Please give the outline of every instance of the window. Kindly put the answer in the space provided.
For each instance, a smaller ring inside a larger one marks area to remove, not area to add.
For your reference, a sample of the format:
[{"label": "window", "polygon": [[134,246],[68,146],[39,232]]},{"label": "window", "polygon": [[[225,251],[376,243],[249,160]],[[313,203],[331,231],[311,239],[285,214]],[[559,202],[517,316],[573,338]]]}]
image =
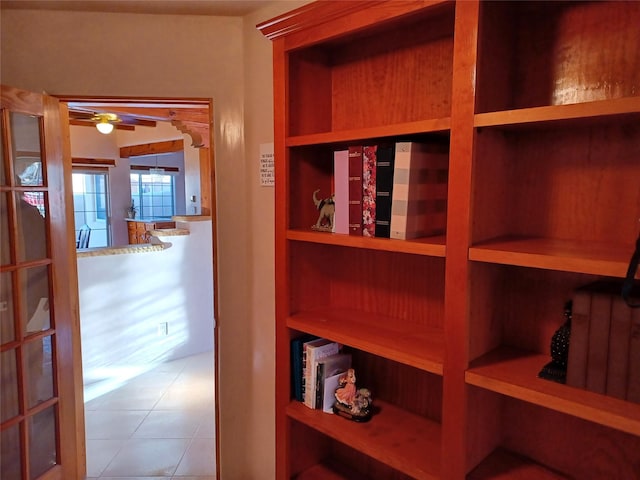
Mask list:
[{"label": "window", "polygon": [[85,231],[89,229],[89,247],[105,247],[110,245],[108,199],[108,174],[106,169],[79,169],[73,168],[73,183],[74,212],[75,230],[77,239],[81,229]]},{"label": "window", "polygon": [[141,219],[160,218],[169,218],[175,214],[175,179],[173,175],[167,174],[153,174],[143,171],[132,171],[130,175],[132,199],[139,213]]}]

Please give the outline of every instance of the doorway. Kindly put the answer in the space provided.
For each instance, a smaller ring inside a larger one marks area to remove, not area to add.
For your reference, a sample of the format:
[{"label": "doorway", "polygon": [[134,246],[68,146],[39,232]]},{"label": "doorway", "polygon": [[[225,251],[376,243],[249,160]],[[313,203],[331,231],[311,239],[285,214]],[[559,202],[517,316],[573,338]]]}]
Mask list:
[{"label": "doorway", "polygon": [[[110,135],[125,137],[127,156],[117,155],[115,164],[107,163],[113,177],[125,177],[122,171],[115,173],[119,163],[129,164],[128,157],[134,158],[146,152],[135,147],[172,143],[176,140],[153,136],[152,130],[160,127],[174,131],[189,123],[190,130],[184,141],[185,147],[191,146],[185,192],[190,208],[197,202],[197,216],[190,211],[178,216],[187,228],[202,231],[202,225],[210,223],[208,247],[211,255],[207,271],[213,283],[208,296],[212,306],[212,349],[208,352],[190,352],[171,343],[170,338],[203,337],[197,332],[189,332],[189,327],[158,321],[158,314],[149,312],[150,321],[146,323],[146,335],[150,325],[155,331],[133,349],[137,356],[127,353],[130,362],[114,364],[108,369],[108,361],[94,362],[90,368],[83,368],[85,384],[90,384],[85,397],[87,431],[92,438],[87,437],[88,477],[170,475],[174,473],[212,476],[208,465],[201,465],[188,452],[189,448],[211,444],[201,440],[214,431],[217,420],[217,370],[214,366],[217,333],[214,327],[216,315],[215,247],[215,193],[213,181],[213,160],[210,147],[211,102],[192,101],[188,99],[76,98],[59,98],[68,105],[70,113],[71,153],[75,163],[87,162],[95,164],[114,158],[86,150],[88,146],[97,142],[83,142],[80,132],[86,129],[92,133],[101,113],[112,113],[119,116]],[[83,313],[97,309],[96,303],[104,300],[104,295],[93,296],[85,291],[109,291],[109,281],[128,292],[161,277],[161,268],[155,262],[155,271],[148,274],[138,271],[147,267],[143,254],[133,255],[132,262],[138,262],[139,268],[129,272],[116,255],[111,257],[102,271],[78,254],[81,331],[83,331]],[[198,413],[208,410],[213,417],[213,427],[203,415],[196,429],[192,428],[196,421],[193,413],[178,409],[180,390],[199,378],[199,389],[212,389],[211,405],[207,410],[200,404]],[[114,299],[110,307],[103,303],[101,311],[115,308],[114,303],[124,304],[135,314],[124,316],[128,321],[117,332],[128,331],[155,305],[159,298],[158,287],[151,287],[120,303]],[[161,464],[133,462],[131,471],[123,471],[131,454],[138,458],[147,447],[155,452],[155,459],[167,460],[182,448],[184,460],[190,458],[191,467],[170,462]],[[85,358],[85,352],[93,359],[102,354],[99,350],[114,352],[119,347],[118,342],[109,344],[110,348],[95,346],[95,329],[89,336],[95,348],[88,344],[83,333],[83,367],[92,362]],[[110,203],[112,214],[110,223],[123,222],[122,208],[112,195]],[[120,343],[133,344],[142,335],[138,333]],[[185,309],[190,317],[195,316],[185,295]],[[112,338],[107,326],[100,325],[101,332]],[[214,439],[214,460],[217,465],[218,449]],[[173,454],[157,455],[164,447]],[[214,381],[208,383],[201,381],[207,376]],[[133,286],[125,287],[127,277]],[[101,416],[100,411],[110,412]],[[196,268],[202,269],[202,261]],[[177,308],[174,303],[169,310]]]}]

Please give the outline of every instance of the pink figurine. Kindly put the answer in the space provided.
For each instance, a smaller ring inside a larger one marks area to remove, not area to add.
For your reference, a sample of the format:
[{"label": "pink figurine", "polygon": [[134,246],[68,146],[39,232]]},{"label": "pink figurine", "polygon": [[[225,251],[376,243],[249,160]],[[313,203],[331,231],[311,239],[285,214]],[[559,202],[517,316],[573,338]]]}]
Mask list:
[{"label": "pink figurine", "polygon": [[336,401],[333,407],[333,411],[337,414],[354,421],[361,422],[369,420],[372,414],[372,403],[371,394],[369,390],[365,388],[356,389],[356,377],[354,368],[350,368],[339,380],[339,385],[335,392]]},{"label": "pink figurine", "polygon": [[346,374],[341,377],[339,381],[339,386],[335,393],[336,399],[341,403],[346,405],[350,407],[353,405],[356,393],[356,381],[355,370],[351,368],[347,370]]}]

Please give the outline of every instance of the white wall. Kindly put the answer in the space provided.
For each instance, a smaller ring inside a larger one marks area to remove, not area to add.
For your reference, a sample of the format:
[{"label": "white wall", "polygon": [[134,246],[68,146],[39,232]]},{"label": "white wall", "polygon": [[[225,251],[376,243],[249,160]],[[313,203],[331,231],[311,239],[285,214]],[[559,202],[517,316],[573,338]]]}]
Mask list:
[{"label": "white wall", "polygon": [[273,237],[273,188],[258,186],[258,144],[273,141],[271,42],[255,29],[254,25],[307,2],[283,0],[265,3],[265,8],[245,18],[19,11],[2,11],[0,34],[0,72],[2,83],[25,89],[67,95],[84,95],[213,98],[214,110],[217,204],[219,308],[220,436],[221,457],[219,466],[222,480],[266,480],[274,477],[274,410]]},{"label": "white wall", "polygon": [[[49,11],[3,10],[0,20],[0,74],[2,83],[24,89],[68,96],[128,96],[150,98],[212,98],[214,107],[214,140],[218,202],[217,206],[219,303],[218,308],[219,342],[218,359],[222,380],[220,394],[220,441],[228,455],[221,455],[219,467],[222,478],[233,479],[252,478],[244,473],[253,468],[252,452],[244,451],[245,437],[235,429],[236,418],[245,418],[252,399],[245,395],[241,379],[225,384],[234,375],[233,367],[251,362],[244,349],[235,350],[235,343],[245,341],[237,333],[251,328],[250,307],[247,299],[251,297],[248,267],[249,239],[254,233],[249,218],[243,134],[244,111],[243,92],[244,85],[242,19],[230,17],[181,16]],[[262,422],[272,423],[271,415],[262,410]],[[264,438],[264,445],[272,443],[272,439]]]},{"label": "white wall", "polygon": [[[211,269],[205,266],[211,265],[211,221],[179,222],[177,226],[189,229],[191,234],[187,236],[160,237],[165,242],[172,243],[171,247],[162,251],[113,255],[80,257],[77,262],[80,298],[83,373],[85,384],[120,378],[128,372],[134,373],[142,371],[164,361],[213,350],[213,304],[210,294],[213,288]],[[158,324],[168,322],[168,336],[158,336]]]},{"label": "white wall", "polygon": [[245,179],[248,196],[247,200],[249,235],[250,323],[233,325],[234,348],[238,354],[233,356],[233,368],[222,370],[221,389],[228,381],[237,384],[234,388],[247,392],[247,398],[243,400],[244,410],[232,423],[222,425],[226,430],[235,429],[239,434],[238,441],[228,442],[224,436],[221,446],[222,457],[231,461],[238,468],[229,476],[220,478],[261,480],[275,478],[275,399],[274,376],[283,373],[275,371],[274,210],[274,187],[260,186],[259,165],[260,145],[273,142],[273,88],[272,43],[255,28],[257,24],[309,2],[298,0],[272,1],[258,11],[244,17],[244,29],[243,33],[245,78],[244,92],[245,100],[245,159],[247,166]]}]

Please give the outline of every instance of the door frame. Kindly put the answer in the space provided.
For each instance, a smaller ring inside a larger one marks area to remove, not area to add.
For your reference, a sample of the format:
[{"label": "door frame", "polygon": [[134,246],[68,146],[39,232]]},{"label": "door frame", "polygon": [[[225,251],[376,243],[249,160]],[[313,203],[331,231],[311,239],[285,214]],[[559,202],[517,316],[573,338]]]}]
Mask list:
[{"label": "door frame", "polygon": [[[60,101],[61,109],[66,114],[61,117],[63,134],[65,138],[65,166],[68,161],[68,172],[65,171],[65,182],[68,182],[71,190],[71,151],[68,103],[134,104],[138,106],[146,105],[150,108],[163,106],[193,104],[206,105],[208,113],[208,147],[199,147],[200,185],[200,199],[201,215],[211,217],[212,227],[212,253],[214,336],[213,340],[214,348],[213,354],[214,368],[214,406],[216,465],[220,465],[219,398],[218,326],[219,322],[218,299],[217,217],[213,123],[213,100],[209,98],[100,96],[66,95],[51,95]],[[82,429],[77,432],[81,455],[78,455],[76,471],[80,473],[78,480],[86,473],[86,453],[84,421],[82,358],[78,355],[74,371],[74,381],[76,389],[75,416],[77,425],[82,425]],[[76,311],[77,325],[74,331],[73,346],[79,353],[81,347],[80,328],[80,312]],[[73,282],[75,286],[76,305],[78,305],[79,296],[77,280],[77,266],[73,264]],[[69,218],[73,218],[73,201],[65,207],[71,210]],[[220,479],[219,468],[216,468],[216,479]]]},{"label": "door frame", "polygon": [[[77,390],[77,379],[82,385],[81,360],[80,356],[77,270],[74,235],[69,219],[73,217],[73,206],[71,176],[70,148],[68,131],[68,113],[66,105],[51,95],[35,93],[3,84],[2,89],[2,106],[8,110],[40,117],[42,158],[44,162],[46,183],[42,185],[48,196],[47,228],[49,237],[47,255],[52,266],[49,289],[49,298],[53,300],[53,322],[49,327],[56,339],[53,349],[55,358],[53,376],[55,402],[58,406],[56,443],[58,447],[57,463],[38,478],[51,480],[70,477],[80,479],[86,472],[86,457],[82,392]],[[17,366],[18,383],[23,383],[21,367]],[[9,230],[15,232],[16,224],[15,220],[9,224]],[[3,138],[3,149],[8,145],[9,138]],[[21,456],[23,463],[26,453],[22,452]],[[8,192],[14,188],[7,184]],[[23,440],[26,432],[20,433]]]}]

